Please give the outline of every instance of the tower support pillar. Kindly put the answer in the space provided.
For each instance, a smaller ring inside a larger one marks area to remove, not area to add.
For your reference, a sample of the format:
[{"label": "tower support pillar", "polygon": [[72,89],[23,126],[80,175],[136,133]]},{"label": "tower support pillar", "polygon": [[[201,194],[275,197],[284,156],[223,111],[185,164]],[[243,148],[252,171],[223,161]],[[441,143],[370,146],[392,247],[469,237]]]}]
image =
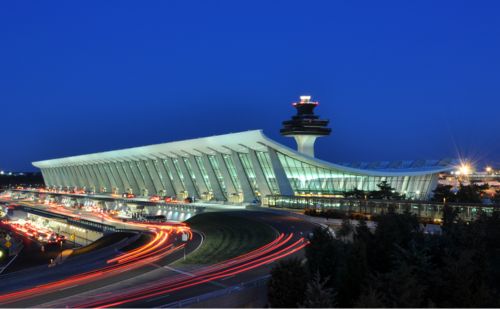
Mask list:
[{"label": "tower support pillar", "polygon": [[317,138],[322,136],[314,135],[295,135],[293,136],[297,144],[297,151],[301,153],[309,156],[314,157],[314,144]]}]

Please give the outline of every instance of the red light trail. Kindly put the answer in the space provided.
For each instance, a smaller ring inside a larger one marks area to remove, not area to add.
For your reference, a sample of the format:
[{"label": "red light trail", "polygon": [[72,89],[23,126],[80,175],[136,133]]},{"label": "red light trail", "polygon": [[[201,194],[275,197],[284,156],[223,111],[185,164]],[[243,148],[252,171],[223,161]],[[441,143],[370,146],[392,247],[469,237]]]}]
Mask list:
[{"label": "red light trail", "polygon": [[193,274],[196,276],[188,278],[177,276],[168,279],[161,282],[156,282],[146,287],[142,287],[116,295],[110,296],[106,294],[96,295],[96,297],[105,297],[92,302],[78,304],[69,306],[81,308],[94,307],[100,308],[115,307],[128,303],[143,300],[168,293],[209,282],[219,279],[239,274],[273,262],[279,259],[283,258],[300,250],[307,245],[307,241],[303,238],[294,241],[292,240],[293,234],[288,234],[285,238],[283,234],[274,241],[258,249],[230,260],[203,269]]},{"label": "red light trail", "polygon": [[0,295],[0,304],[7,304],[12,302],[37,296],[44,293],[48,293],[62,287],[77,283],[85,283],[91,280],[99,279],[120,273],[125,270],[130,270],[135,269],[156,261],[170,254],[183,248],[185,244],[174,247],[173,244],[166,244],[168,239],[169,234],[165,229],[159,228],[152,240],[146,244],[134,250],[107,261],[109,265],[99,269],[72,276],[68,278],[40,285],[36,287]]},{"label": "red light trail", "polygon": [[[83,303],[72,304],[71,298],[61,299],[59,307],[96,307],[100,308],[117,307],[121,305],[140,301],[210,282],[216,280],[237,275],[277,261],[302,249],[308,244],[307,240],[292,233],[285,234],[281,233],[278,237],[265,245],[239,256],[194,271],[189,278],[181,274],[175,275],[146,284],[122,290],[97,294],[86,298]],[[89,213],[86,215],[112,223],[117,223],[153,232],[154,236],[148,243],[106,261],[108,265],[98,269],[71,276],[67,278],[23,290],[11,292],[0,296],[0,304],[7,304],[53,292],[76,283],[84,284],[103,279],[127,271],[139,268],[159,260],[166,256],[184,248],[186,244],[174,246],[173,242],[169,242],[169,236],[174,234],[178,235],[186,233],[190,241],[193,237],[193,233],[186,224],[157,224],[134,222],[123,222],[103,213]],[[62,207],[49,207],[51,211],[74,217],[80,217]]]}]

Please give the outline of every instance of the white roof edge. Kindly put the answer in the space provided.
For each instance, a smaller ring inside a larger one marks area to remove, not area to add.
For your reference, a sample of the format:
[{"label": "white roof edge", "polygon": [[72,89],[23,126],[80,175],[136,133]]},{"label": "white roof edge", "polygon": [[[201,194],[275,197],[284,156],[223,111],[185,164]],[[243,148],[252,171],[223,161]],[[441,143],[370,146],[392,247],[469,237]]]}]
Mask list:
[{"label": "white roof edge", "polygon": [[194,149],[202,149],[210,152],[209,148],[213,148],[240,144],[243,140],[253,142],[260,141],[262,134],[262,130],[250,130],[240,132],[190,139],[136,147],[108,151],[53,159],[32,162],[33,165],[38,168],[64,165],[99,160],[103,161],[108,160],[116,160],[129,158],[135,156],[143,156],[159,154],[167,155],[166,151],[170,155],[174,155],[170,152],[185,150],[197,151]]}]

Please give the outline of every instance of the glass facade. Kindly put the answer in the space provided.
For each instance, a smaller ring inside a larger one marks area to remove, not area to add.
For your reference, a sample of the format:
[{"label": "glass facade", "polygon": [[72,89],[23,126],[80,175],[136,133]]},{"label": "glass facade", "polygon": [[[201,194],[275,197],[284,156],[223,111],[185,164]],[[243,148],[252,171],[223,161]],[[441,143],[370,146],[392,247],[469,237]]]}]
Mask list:
[{"label": "glass facade", "polygon": [[124,174],[128,180],[129,184],[131,185],[134,190],[139,190],[135,188],[134,189],[134,184],[136,183],[133,176],[129,173],[127,168],[126,167],[126,162],[121,162],[120,165],[121,166],[124,173]]},{"label": "glass facade", "polygon": [[239,192],[243,191],[242,190],[241,185],[239,181],[237,173],[233,160],[231,156],[226,154],[223,154],[222,156],[228,170],[230,177],[235,189]]},{"label": "glass facade", "polygon": [[268,153],[264,152],[256,151],[256,154],[262,170],[264,174],[269,187],[273,193],[274,194],[280,194],[279,188],[277,182],[271,162],[271,160]]},{"label": "glass facade", "polygon": [[373,191],[378,190],[378,186],[382,181],[386,181],[393,188],[400,193],[412,198],[421,198],[429,193],[427,191],[434,175],[430,174],[421,176],[380,176],[358,175],[339,170],[322,168],[318,166],[309,164],[305,162],[278,152],[278,156],[293,189],[296,194],[336,194],[351,191],[355,189],[366,191]]},{"label": "glass facade", "polygon": [[139,171],[139,175],[138,179],[141,180],[138,182],[140,186],[142,183],[144,187],[146,186],[145,173],[145,171],[142,171],[141,167],[138,161],[134,161],[132,162],[133,166],[133,169],[131,170],[137,169]]},{"label": "glass facade", "polygon": [[256,177],[255,172],[253,168],[248,154],[244,153],[239,153],[238,155],[242,164],[247,178],[251,186],[253,191],[258,195],[260,196],[261,194],[258,186]]},{"label": "glass facade", "polygon": [[154,170],[155,168],[156,173],[157,173],[163,188],[166,188],[167,184],[166,181],[168,180],[163,179],[162,173],[158,172],[160,171],[159,163],[158,160],[154,159],[153,161],[152,159]]},{"label": "glass facade", "polygon": [[[343,193],[356,189],[366,191],[378,190],[378,184],[385,180],[397,192],[413,199],[425,199],[430,197],[437,182],[437,172],[447,170],[449,163],[430,163],[426,161],[365,165],[363,169],[326,163],[290,150],[263,137],[261,133],[252,132],[243,134],[250,139],[229,135],[221,139],[211,138],[202,143],[198,141],[177,142],[172,146],[163,144],[152,147],[147,146],[139,151],[134,148],[129,151],[109,152],[95,155],[44,161],[36,163],[41,169],[47,186],[66,188],[83,187],[87,190],[111,192],[126,192],[131,190],[136,195],[175,194],[181,196],[187,192],[202,199],[236,202],[242,201],[251,202],[257,198],[263,202],[267,196],[273,195],[338,197]],[[172,159],[165,153],[185,153],[186,157],[179,156]]]},{"label": "glass facade", "polygon": [[186,185],[185,183],[184,176],[179,165],[178,159],[177,158],[173,158],[172,161],[175,169],[178,175],[184,189],[185,188],[186,190]]},{"label": "glass facade", "polygon": [[213,189],[207,172],[203,163],[203,159],[201,157],[197,156],[195,156],[195,160],[198,167],[203,177],[203,180],[206,186],[210,192],[213,192]]},{"label": "glass facade", "polygon": [[171,170],[169,169],[168,165],[167,160],[163,159],[165,160],[162,160],[162,165],[163,163],[164,168],[166,171],[171,182],[173,183],[174,181],[173,175]]},{"label": "glass facade", "polygon": [[219,165],[215,156],[211,155],[209,155],[208,158],[214,172],[214,174],[215,174],[222,192],[223,192],[224,196],[227,198],[228,195],[226,186],[225,185],[223,177],[219,167]]},{"label": "glass facade", "polygon": [[200,195],[199,188],[196,177],[193,170],[188,158],[184,158],[184,157],[182,158],[185,164],[186,168],[193,183],[197,194]]}]

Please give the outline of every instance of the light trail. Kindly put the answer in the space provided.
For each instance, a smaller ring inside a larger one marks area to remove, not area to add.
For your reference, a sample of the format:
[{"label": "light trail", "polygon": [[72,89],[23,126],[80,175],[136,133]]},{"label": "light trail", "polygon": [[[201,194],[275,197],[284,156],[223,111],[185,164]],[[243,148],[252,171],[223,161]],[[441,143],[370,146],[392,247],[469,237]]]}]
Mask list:
[{"label": "light trail", "polygon": [[[303,238],[292,241],[293,234],[289,234],[287,237],[276,240],[258,249],[230,260],[206,268],[196,272],[194,277],[174,280],[171,279],[145,287],[125,292],[120,295],[114,295],[97,301],[81,304],[77,304],[76,307],[96,307],[100,308],[115,307],[128,303],[143,300],[209,282],[219,279],[236,275],[273,262],[296,252],[300,250],[306,246],[308,242]],[[229,264],[224,263],[229,262]]]},{"label": "light trail", "polygon": [[[114,307],[156,297],[216,280],[234,276],[274,262],[292,254],[304,248],[309,242],[303,238],[294,239],[294,233],[285,234],[281,233],[277,238],[263,246],[241,255],[203,268],[193,273],[194,276],[188,278],[184,275],[176,275],[148,284],[122,291],[118,294],[110,292],[94,295],[94,300],[86,299],[86,303],[73,305],[64,303],[60,306],[83,307],[97,307],[101,308]],[[49,283],[25,290],[12,292],[4,295],[0,295],[0,304],[6,304],[40,295],[46,293],[55,292],[59,289],[78,284],[87,283],[98,280],[129,270],[135,269],[156,261],[167,255],[184,248],[185,244],[175,247],[172,243],[168,244],[169,237],[174,233],[179,234],[187,233],[190,241],[194,235],[186,224],[178,224],[174,225],[133,222],[124,222],[102,213],[88,213],[88,216],[92,216],[99,220],[126,225],[151,231],[154,235],[153,239],[144,245],[106,261],[108,265],[99,269],[77,275],[61,280]],[[78,217],[63,207],[51,206],[49,210],[73,217]]]},{"label": "light trail", "polygon": [[99,269],[72,276],[68,278],[44,284],[24,290],[11,292],[0,296],[0,304],[6,304],[21,300],[56,291],[62,287],[65,287],[71,284],[79,284],[91,282],[92,280],[101,279],[120,273],[126,270],[133,270],[154,262],[185,247],[185,244],[174,247],[173,244],[167,244],[169,234],[167,226],[161,226],[155,233],[153,240],[129,253],[126,253],[114,259],[107,261],[109,265]]}]

